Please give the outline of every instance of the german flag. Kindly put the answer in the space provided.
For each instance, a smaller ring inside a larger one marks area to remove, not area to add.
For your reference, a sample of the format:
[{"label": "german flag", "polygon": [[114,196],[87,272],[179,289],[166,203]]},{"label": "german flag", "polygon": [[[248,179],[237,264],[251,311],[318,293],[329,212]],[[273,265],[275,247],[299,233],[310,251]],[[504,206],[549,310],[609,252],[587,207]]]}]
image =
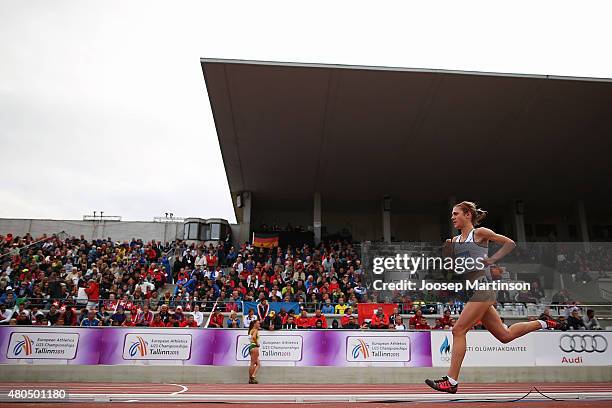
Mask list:
[{"label": "german flag", "polygon": [[275,233],[253,233],[252,243],[254,247],[273,248],[279,246],[279,234]]}]

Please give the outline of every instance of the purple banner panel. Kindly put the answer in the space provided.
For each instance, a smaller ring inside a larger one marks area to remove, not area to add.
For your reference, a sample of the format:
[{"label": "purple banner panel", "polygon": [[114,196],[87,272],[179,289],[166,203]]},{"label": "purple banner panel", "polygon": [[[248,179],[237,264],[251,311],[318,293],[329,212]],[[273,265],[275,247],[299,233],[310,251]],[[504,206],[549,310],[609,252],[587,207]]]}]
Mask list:
[{"label": "purple banner panel", "polygon": [[[249,340],[246,330],[204,329],[100,328],[64,328],[18,327],[0,327],[0,350],[4,351],[0,358],[0,363],[9,364],[19,363],[40,364],[54,360],[58,363],[78,364],[143,365],[214,365],[225,366],[248,365],[250,358],[248,346]],[[295,331],[260,332],[260,358],[262,365],[275,366],[375,366],[432,367],[430,332],[392,332],[329,330],[293,330]]]},{"label": "purple banner panel", "polygon": [[101,347],[100,340],[101,329],[84,329],[68,327],[8,326],[2,326],[0,330],[0,364],[77,364],[81,365],[98,364],[99,360]]}]

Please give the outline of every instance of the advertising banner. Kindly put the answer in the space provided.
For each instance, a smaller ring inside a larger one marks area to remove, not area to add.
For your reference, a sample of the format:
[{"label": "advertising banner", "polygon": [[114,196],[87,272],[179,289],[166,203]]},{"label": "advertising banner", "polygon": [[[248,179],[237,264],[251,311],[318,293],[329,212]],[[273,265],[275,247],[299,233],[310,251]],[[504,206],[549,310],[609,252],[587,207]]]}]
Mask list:
[{"label": "advertising banner", "polygon": [[[163,365],[248,365],[250,360],[247,330],[114,328],[20,328],[9,326],[0,328],[1,363],[8,364],[20,363],[39,364],[44,360],[53,359],[56,363],[83,364],[105,364],[120,365],[124,364]],[[431,348],[429,332],[391,332],[324,330],[296,330],[272,332],[261,331],[259,352],[262,363],[271,366],[390,366],[431,367]]]},{"label": "advertising banner", "polygon": [[[0,330],[0,364],[98,364],[121,365],[195,365],[244,366],[250,364],[247,330],[205,329],[102,328],[3,326]],[[452,333],[448,331],[406,331],[293,330],[273,332],[260,331],[260,360],[266,366],[338,366],[449,367],[452,350]],[[593,366],[612,365],[612,333],[603,331],[540,331],[532,333],[506,344],[501,343],[486,331],[472,331],[467,334],[467,351],[463,366],[467,367],[558,366]]]},{"label": "advertising banner", "polygon": [[[299,335],[278,335],[269,334],[260,336],[259,360],[264,361],[279,361],[296,362],[302,360],[303,344],[303,337]],[[250,353],[249,349],[250,339],[247,334],[237,336],[236,361],[250,361]]]},{"label": "advertising banner", "polygon": [[534,336],[536,345],[536,365],[541,366],[595,366],[612,365],[612,333],[601,331],[567,331],[565,332],[536,332],[532,334]]},{"label": "advertising banner", "polygon": [[127,333],[124,338],[123,351],[123,360],[189,360],[191,356],[192,334],[166,333]]},{"label": "advertising banner", "polygon": [[[463,364],[464,367],[476,367],[497,366],[501,367],[522,366],[534,366],[536,354],[533,333],[514,340],[510,343],[504,344],[500,342],[492,335],[486,331],[470,331],[467,335],[467,346],[466,353]],[[434,367],[449,367],[452,353],[452,333],[449,331],[440,331],[431,331],[431,343],[432,363]]]},{"label": "advertising banner", "polygon": [[98,364],[101,346],[100,341],[99,330],[88,330],[68,327],[2,326],[0,330],[0,364]]}]

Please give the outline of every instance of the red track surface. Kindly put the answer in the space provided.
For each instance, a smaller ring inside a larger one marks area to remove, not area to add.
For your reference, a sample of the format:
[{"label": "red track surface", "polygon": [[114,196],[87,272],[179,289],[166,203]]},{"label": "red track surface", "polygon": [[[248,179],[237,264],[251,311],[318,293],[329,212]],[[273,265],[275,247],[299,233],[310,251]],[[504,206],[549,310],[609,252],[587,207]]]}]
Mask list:
[{"label": "red track surface", "polygon": [[[603,408],[610,408],[610,401],[570,402],[559,402],[552,401],[548,402],[532,402],[500,403],[496,402],[490,403],[435,403],[432,407],[439,408],[490,408],[503,406],[505,407],[548,408],[558,407]],[[186,407],[191,408],[230,408],[234,407],[263,408],[287,408],[287,405],[281,404],[230,404],[204,403],[200,404],[196,403],[112,403],[112,408],[133,408],[137,407],[156,408],[182,408]],[[367,407],[395,408],[414,407],[431,407],[433,403],[325,403],[324,408],[361,408],[367,405]],[[1,405],[4,408],[57,408],[65,406],[67,404],[37,403],[9,403]],[[289,408],[317,408],[317,404],[294,404]],[[100,408],[101,404],[91,403],[86,404],[79,404],[78,407],[95,408]]]},{"label": "red track surface", "polygon": [[[255,385],[243,384],[181,384],[188,389],[182,392],[183,388],[179,385],[171,384],[111,383],[0,383],[0,392],[5,393],[11,389],[64,389],[70,394],[128,394],[141,393],[165,395],[178,392],[182,394],[218,394],[249,395],[302,394],[397,394],[427,393],[439,394],[424,384],[259,384]],[[612,392],[612,382],[605,383],[538,383],[534,384],[520,383],[476,384],[460,384],[459,393],[498,393],[522,392],[526,393],[535,386],[542,392],[596,392],[601,391]]]},{"label": "red track surface", "polygon": [[[424,396],[431,394],[440,395],[423,384],[274,384],[260,384],[256,385],[240,384],[159,384],[87,383],[0,383],[0,394],[5,395],[12,389],[64,389],[70,395],[75,396],[81,394],[120,394],[124,401],[134,394],[147,394],[151,396],[170,397],[175,394],[184,397],[191,395],[215,395],[226,394],[235,396],[313,395],[348,395],[381,394],[392,394],[417,394]],[[522,395],[526,394],[535,387],[544,394],[563,393],[612,392],[612,382],[607,383],[551,383],[529,384],[516,383],[500,384],[460,384],[459,393],[453,396],[449,395],[449,399],[461,399],[462,394],[476,394],[484,400],[491,394],[515,393]],[[600,407],[612,407],[612,401],[548,401],[505,403],[501,405],[520,407],[555,407],[559,406]],[[465,402],[391,403],[382,401],[366,403],[371,406],[382,407],[425,406],[435,403],[437,407],[455,406],[486,407],[500,406],[500,402]],[[168,408],[183,404],[170,400],[164,403],[139,401],[134,403],[112,402],[113,406],[141,406],[149,408]],[[61,406],[57,403],[42,402],[33,404],[25,403],[14,404],[2,403],[3,407],[14,406],[24,407],[33,406],[40,408]],[[360,406],[365,403],[325,402],[325,408],[352,407]],[[287,408],[286,404],[265,403],[253,404],[237,403],[232,406],[269,407]],[[207,408],[222,407],[227,408],[229,404],[207,403],[201,405]],[[313,404],[291,404],[291,407],[313,406]],[[99,404],[77,403],[98,408]]]}]

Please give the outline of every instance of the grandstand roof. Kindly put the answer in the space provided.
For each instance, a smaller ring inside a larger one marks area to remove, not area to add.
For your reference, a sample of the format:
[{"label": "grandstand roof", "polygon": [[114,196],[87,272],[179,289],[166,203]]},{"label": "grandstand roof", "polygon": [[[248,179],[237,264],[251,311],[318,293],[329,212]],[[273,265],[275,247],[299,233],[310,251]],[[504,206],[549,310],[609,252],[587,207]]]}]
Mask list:
[{"label": "grandstand roof", "polygon": [[202,59],[201,63],[206,83],[231,192],[251,191],[260,200],[285,199],[312,202],[313,192],[319,192],[327,199],[379,199],[388,193],[394,200],[444,201],[451,196],[470,197],[484,190],[501,201],[512,197],[547,198],[561,196],[565,199],[590,198],[610,200],[609,185],[612,173],[609,163],[612,133],[612,81],[608,79],[562,77],[436,70],[284,63],[211,59]]}]

